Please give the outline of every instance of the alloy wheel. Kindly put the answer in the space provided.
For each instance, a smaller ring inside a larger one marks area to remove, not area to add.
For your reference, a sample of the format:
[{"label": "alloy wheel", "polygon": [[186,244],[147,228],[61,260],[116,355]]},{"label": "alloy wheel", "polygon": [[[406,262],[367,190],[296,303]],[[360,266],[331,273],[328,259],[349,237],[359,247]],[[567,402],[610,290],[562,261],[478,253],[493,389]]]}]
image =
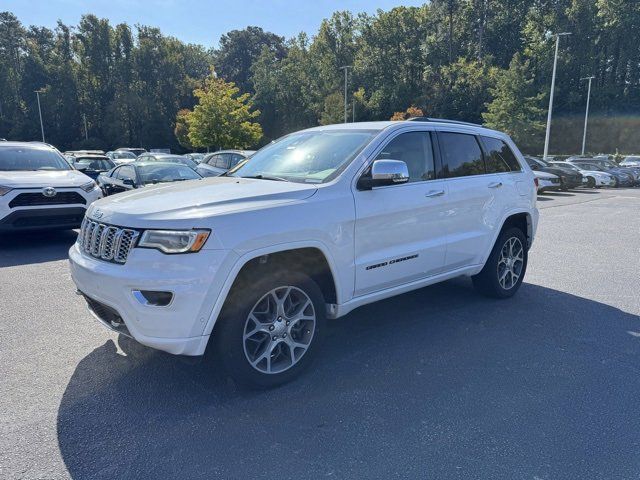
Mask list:
[{"label": "alloy wheel", "polygon": [[498,281],[501,287],[506,290],[512,289],[517,283],[522,273],[524,262],[524,248],[519,238],[515,237],[510,237],[505,242],[501,250],[497,266]]},{"label": "alloy wheel", "polygon": [[251,366],[260,373],[271,374],[281,373],[291,368],[300,361],[307,351],[312,342],[316,324],[316,314],[313,303],[308,295],[299,288],[292,286],[282,286],[269,291],[254,305],[245,322],[243,338],[243,346],[245,355]]}]

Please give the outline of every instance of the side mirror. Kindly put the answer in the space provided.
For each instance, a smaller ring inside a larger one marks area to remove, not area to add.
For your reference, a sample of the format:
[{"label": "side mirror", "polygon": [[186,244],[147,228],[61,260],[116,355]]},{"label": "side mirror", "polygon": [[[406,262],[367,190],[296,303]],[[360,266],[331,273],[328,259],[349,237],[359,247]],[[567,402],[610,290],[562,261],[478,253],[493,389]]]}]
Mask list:
[{"label": "side mirror", "polygon": [[370,182],[372,187],[379,187],[405,183],[409,181],[409,174],[407,165],[404,161],[384,159],[382,160],[375,160],[371,167]]},{"label": "side mirror", "polygon": [[127,178],[128,179],[123,179],[123,184],[127,186],[135,187],[135,183],[133,179]]}]

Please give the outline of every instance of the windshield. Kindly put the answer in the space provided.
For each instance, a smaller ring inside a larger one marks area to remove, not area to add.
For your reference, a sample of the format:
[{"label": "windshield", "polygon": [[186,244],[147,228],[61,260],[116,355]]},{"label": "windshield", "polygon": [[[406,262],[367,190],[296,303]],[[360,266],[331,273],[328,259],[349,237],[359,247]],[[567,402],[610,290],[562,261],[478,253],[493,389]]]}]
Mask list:
[{"label": "windshield", "polygon": [[581,169],[580,168],[576,166],[569,163],[559,162],[551,162],[551,165],[554,166],[561,167],[573,170],[575,171],[579,171]]},{"label": "windshield", "polygon": [[135,159],[137,158],[133,153],[129,152],[114,152],[111,154],[113,159]]},{"label": "windshield", "polygon": [[105,158],[80,158],[75,161],[76,167],[85,167],[91,170],[99,170],[104,171],[109,170],[115,166],[111,161]]},{"label": "windshield", "polygon": [[172,165],[145,165],[138,168],[138,173],[142,184],[151,184],[184,180],[201,179],[202,177],[189,167],[184,166],[177,164]]},{"label": "windshield", "polygon": [[252,156],[250,160],[240,164],[228,174],[231,176],[248,177],[276,177],[280,179],[302,183],[323,183],[335,177],[372,139],[379,132],[375,130],[365,130],[345,129],[342,130],[308,131],[291,134],[265,147]]},{"label": "windshield", "polygon": [[24,171],[47,170],[71,170],[70,166],[56,150],[26,146],[4,146],[0,148],[0,171]]}]

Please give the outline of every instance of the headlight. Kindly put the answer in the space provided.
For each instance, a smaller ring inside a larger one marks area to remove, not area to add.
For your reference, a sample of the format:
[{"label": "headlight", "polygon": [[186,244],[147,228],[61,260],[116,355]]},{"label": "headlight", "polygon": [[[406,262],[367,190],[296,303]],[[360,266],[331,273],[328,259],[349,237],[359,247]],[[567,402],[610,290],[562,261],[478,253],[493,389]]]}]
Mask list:
[{"label": "headlight", "polygon": [[2,196],[11,191],[12,189],[11,187],[1,186],[0,184],[0,196]]},{"label": "headlight", "polygon": [[97,185],[93,180],[89,182],[80,186],[80,188],[86,192],[90,192],[91,191],[98,186]]},{"label": "headlight", "polygon": [[210,230],[189,230],[185,231],[163,230],[145,230],[138,245],[141,247],[154,248],[168,254],[197,252],[202,248],[209,236]]}]

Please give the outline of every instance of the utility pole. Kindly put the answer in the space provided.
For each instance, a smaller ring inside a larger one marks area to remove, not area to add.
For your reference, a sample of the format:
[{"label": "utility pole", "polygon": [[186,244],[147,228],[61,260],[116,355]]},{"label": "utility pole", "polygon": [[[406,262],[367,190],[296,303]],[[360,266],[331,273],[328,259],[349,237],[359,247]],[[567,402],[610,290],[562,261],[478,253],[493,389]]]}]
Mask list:
[{"label": "utility pole", "polygon": [[592,81],[595,77],[591,76],[589,77],[582,78],[579,80],[588,80],[588,93],[586,105],[585,117],[584,124],[583,137],[581,155],[584,156],[585,152],[586,139],[587,129],[589,110],[590,100],[590,96]]},{"label": "utility pole", "polygon": [[348,102],[347,98],[348,94],[348,69],[354,67],[351,65],[346,65],[339,68],[344,70],[344,123],[348,122],[347,112],[348,106]]},{"label": "utility pole", "polygon": [[87,127],[86,114],[83,114],[84,127],[85,131],[85,140],[88,141],[88,131]]},{"label": "utility pole", "polygon": [[37,101],[39,112],[40,123],[41,129],[42,138],[42,142],[45,143],[45,138],[43,124],[42,114],[40,101],[39,96],[40,93],[44,93],[44,91],[42,90],[36,90],[35,92],[37,96]]},{"label": "utility pole", "polygon": [[552,79],[549,103],[546,130],[544,149],[543,158],[546,162],[547,159],[550,136],[550,131],[552,115],[553,104],[555,84],[557,63],[558,54],[560,37],[569,35],[572,33],[566,32],[556,34],[556,40],[554,60],[553,66]]}]

